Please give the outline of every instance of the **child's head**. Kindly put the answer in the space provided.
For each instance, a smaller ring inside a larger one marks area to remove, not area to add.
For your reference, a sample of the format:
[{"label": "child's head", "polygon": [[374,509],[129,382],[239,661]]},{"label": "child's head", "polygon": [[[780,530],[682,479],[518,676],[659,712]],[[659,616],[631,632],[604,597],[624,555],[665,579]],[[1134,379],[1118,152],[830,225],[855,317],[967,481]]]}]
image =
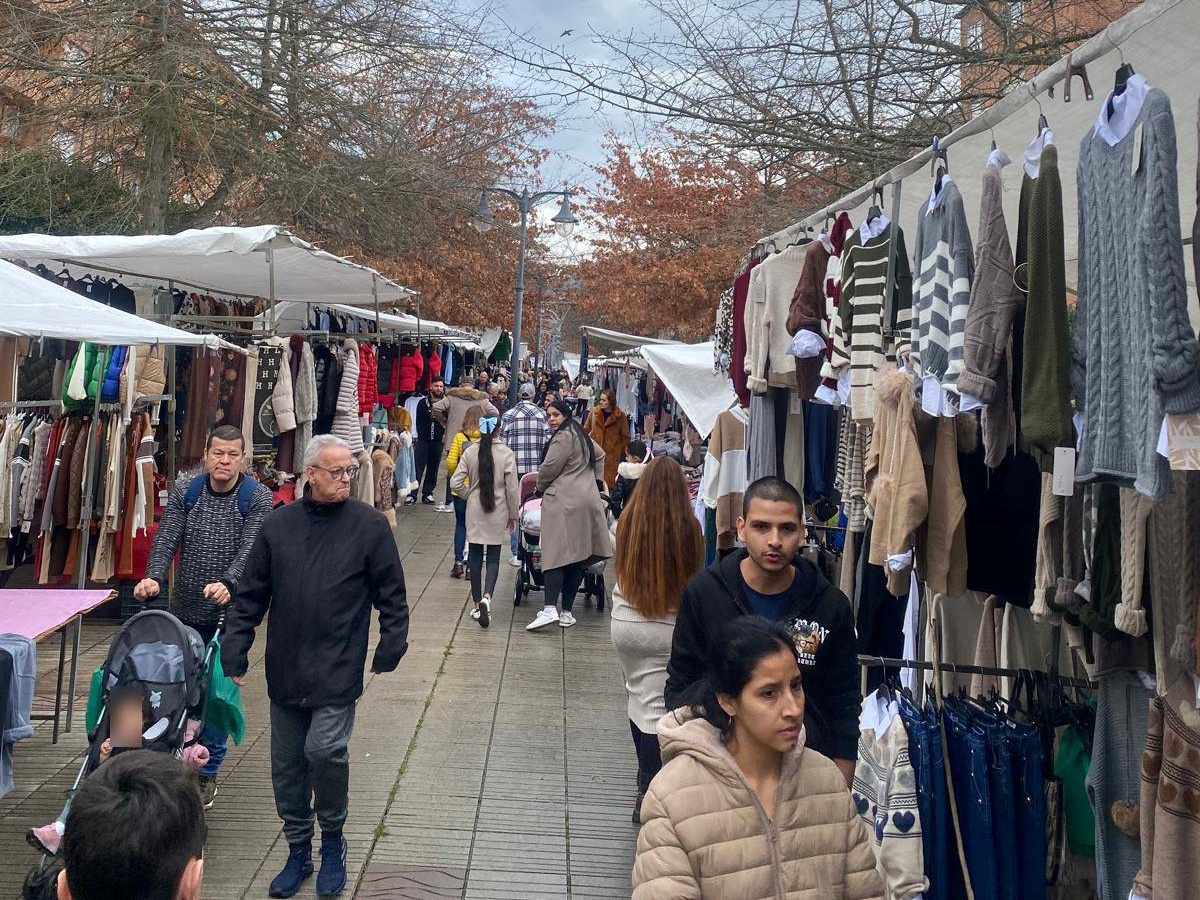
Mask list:
[{"label": "child's head", "polygon": [[109,736],[113,746],[125,748],[142,746],[142,734],[152,721],[152,713],[144,687],[137,683],[119,685],[111,691],[108,698]]},{"label": "child's head", "polygon": [[647,449],[645,443],[639,440],[633,440],[628,445],[626,451],[626,458],[628,462],[641,463],[645,461]]}]

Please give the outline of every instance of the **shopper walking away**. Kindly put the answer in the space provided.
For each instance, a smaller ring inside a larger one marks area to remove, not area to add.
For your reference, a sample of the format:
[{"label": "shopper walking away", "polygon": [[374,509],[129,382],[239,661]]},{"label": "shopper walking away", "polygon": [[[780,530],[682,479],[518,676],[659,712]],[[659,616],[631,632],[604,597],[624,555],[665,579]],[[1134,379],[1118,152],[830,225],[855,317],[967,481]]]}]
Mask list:
[{"label": "shopper walking away", "polygon": [[[152,544],[145,576],[134,588],[135,599],[145,602],[159,596],[177,553],[180,559],[170,591],[170,611],[182,621],[196,630],[206,644],[214,638],[221,615],[233,596],[262,523],[274,507],[271,490],[244,472],[245,445],[242,433],[235,425],[220,425],[208,434],[203,457],[205,472],[176,486],[170,495]],[[208,762],[200,771],[200,787],[204,808],[211,809],[216,801],[218,772],[227,752],[227,735],[208,725],[198,738],[208,752]]]},{"label": "shopper walking away", "polygon": [[[573,603],[587,566],[612,556],[612,539],[606,524],[605,501],[597,484],[603,471],[604,453],[584,432],[565,401],[556,401],[549,411],[549,423],[554,432],[546,447],[545,456],[538,470],[538,491],[542,495],[541,548],[545,607],[527,627],[531,632],[555,623],[563,627],[574,625]],[[557,609],[560,595],[562,602],[562,613]]]},{"label": "shopper walking away", "polygon": [[670,458],[660,457],[647,465],[637,492],[632,496],[617,526],[615,557],[617,577],[612,595],[611,636],[628,694],[628,714],[638,763],[637,790],[633,821],[638,824],[644,795],[661,766],[656,724],[667,711],[664,694],[676,613],[686,583],[703,567],[704,545],[700,525],[694,514],[682,468]]},{"label": "shopper walking away", "polygon": [[422,504],[435,504],[434,493],[443,454],[445,427],[433,414],[433,405],[445,397],[445,382],[440,378],[435,378],[431,384],[429,393],[415,395],[404,405],[408,408],[415,427],[414,455],[416,478],[420,485],[419,491]]},{"label": "shopper walking away", "polygon": [[[465,497],[466,537],[469,543],[468,567],[473,605],[472,617],[485,629],[490,625],[490,606],[498,575],[501,546],[508,534],[514,530],[519,507],[516,458],[512,450],[500,441],[500,422],[496,417],[486,416],[480,419],[478,443],[468,444],[462,452],[451,481],[452,489],[457,497]],[[486,557],[486,576],[481,583],[481,574]]]},{"label": "shopper walking away", "polygon": [[677,618],[665,692],[668,709],[681,706],[687,691],[703,677],[705,662],[715,649],[711,636],[730,620],[752,614],[785,624],[793,635],[805,675],[808,748],[835,760],[844,774],[847,786],[852,782],[858,746],[861,702],[855,631],[849,602],[811,563],[796,554],[804,540],[803,501],[794,487],[782,479],[770,476],[751,483],[743,497],[743,514],[737,521],[738,535],[746,549],[731,553],[691,579],[686,587]]},{"label": "shopper walking away", "polygon": [[243,684],[256,629],[270,612],[265,659],[271,721],[271,773],[276,806],[290,850],[287,862],[270,887],[271,897],[291,897],[312,873],[313,814],[321,826],[321,864],[316,886],[318,897],[335,897],[346,886],[346,844],[342,830],[348,814],[349,751],[356,702],[362,693],[373,606],[379,612],[379,638],[370,669],[376,673],[393,672],[406,651],[409,618],[403,570],[392,531],[381,513],[348,495],[357,468],[347,443],[329,434],[314,437],[303,455],[308,488],[302,500],[277,509],[264,523],[238,587],[220,654],[225,672]]},{"label": "shopper walking away", "polygon": [[584,427],[589,436],[603,449],[605,456],[604,482],[611,489],[615,484],[619,464],[623,458],[631,438],[629,417],[617,406],[615,390],[606,389],[601,392],[599,402],[589,415]]},{"label": "shopper walking away", "polygon": [[633,900],[717,900],[721,898],[810,897],[825,900],[883,900],[885,893],[866,824],[859,818],[838,767],[805,745],[805,688],[791,633],[783,624],[748,615],[726,624],[714,637],[705,680],[694,686],[693,703],[663,717],[658,726],[665,764],[645,797],[633,876]]},{"label": "shopper walking away", "polygon": [[[526,475],[537,470],[543,451],[550,436],[547,414],[533,403],[534,389],[532,383],[524,383],[518,390],[519,403],[503,414],[501,422],[504,442],[515,453],[518,481]],[[521,565],[517,555],[519,532],[514,528],[510,541],[511,558],[509,563],[516,568]]]},{"label": "shopper walking away", "polygon": [[[459,387],[449,389],[445,396],[433,403],[432,410],[433,414],[444,427],[444,446],[442,459],[444,463],[452,441],[462,427],[467,411],[476,407],[481,415],[498,415],[498,410],[488,401],[487,394],[471,387],[471,379],[467,376],[463,376]],[[443,504],[437,507],[438,511],[450,512],[454,510],[448,477],[454,473],[451,467],[447,473]]]},{"label": "shopper walking away", "polygon": [[452,506],[455,517],[455,526],[453,542],[454,556],[455,560],[450,573],[451,578],[462,578],[465,573],[467,533],[466,528],[466,498],[453,491],[452,480],[465,449],[479,441],[480,437],[479,423],[481,419],[481,411],[473,406],[467,412],[459,432],[455,434],[449,446],[446,460],[447,474],[447,485],[451,488]]},{"label": "shopper walking away", "polygon": [[650,457],[645,444],[638,439],[630,442],[625,451],[624,459],[618,467],[616,481],[610,493],[610,507],[616,517],[620,516],[623,509],[627,505],[645,470]]}]

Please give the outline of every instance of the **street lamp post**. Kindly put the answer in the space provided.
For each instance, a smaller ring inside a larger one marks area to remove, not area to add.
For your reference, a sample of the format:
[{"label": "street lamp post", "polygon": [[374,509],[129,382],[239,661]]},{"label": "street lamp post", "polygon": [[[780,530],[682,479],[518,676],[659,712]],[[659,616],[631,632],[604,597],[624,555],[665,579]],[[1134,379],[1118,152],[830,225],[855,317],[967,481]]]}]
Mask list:
[{"label": "street lamp post", "polygon": [[520,352],[528,217],[533,208],[545,200],[554,197],[562,197],[560,208],[552,220],[559,237],[569,237],[578,221],[570,207],[570,192],[566,190],[531,192],[526,187],[519,193],[505,188],[489,187],[482,191],[479,204],[472,223],[477,230],[483,233],[494,227],[494,215],[488,202],[488,194],[498,194],[506,197],[516,203],[520,213],[519,250],[516,280],[514,320],[510,365],[511,369],[508,397],[510,406],[517,402],[517,377],[520,366]]}]

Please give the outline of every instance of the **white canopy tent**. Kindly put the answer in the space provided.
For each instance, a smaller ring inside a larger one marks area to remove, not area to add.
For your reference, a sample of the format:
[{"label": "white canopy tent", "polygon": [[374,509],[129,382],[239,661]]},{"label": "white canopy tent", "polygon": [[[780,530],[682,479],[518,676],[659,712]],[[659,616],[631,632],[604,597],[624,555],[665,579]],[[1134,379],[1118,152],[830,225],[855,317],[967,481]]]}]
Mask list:
[{"label": "white canopy tent", "polygon": [[714,342],[695,344],[643,345],[640,352],[651,370],[658,376],[702,438],[706,439],[712,431],[718,416],[738,401],[727,376],[713,369]]},{"label": "white canopy tent", "polygon": [[[982,177],[993,139],[1014,161],[1005,171],[1005,213],[1011,232],[1016,228],[1023,151],[1036,134],[1039,114],[1044,114],[1055,134],[1062,185],[1068,286],[1076,285],[1078,231],[1076,172],[1081,142],[1090,132],[1113,84],[1113,74],[1122,62],[1128,62],[1154,87],[1162,88],[1172,100],[1177,136],[1179,200],[1185,238],[1195,215],[1198,141],[1197,120],[1196,63],[1200,56],[1200,5],[1196,0],[1147,0],[1073,52],[1069,62],[1086,65],[1096,96],[1088,102],[1079,77],[1071,84],[1071,103],[1063,102],[1068,59],[1059,61],[939,142],[948,149],[949,170],[963,197],[973,235],[978,227]],[[782,249],[812,227],[819,229],[827,213],[848,212],[857,226],[871,204],[874,184],[886,189],[882,209],[906,231],[911,250],[919,207],[929,196],[931,150],[927,150],[760,243],[768,249]],[[1197,284],[1190,252],[1185,254],[1189,284]],[[1191,292],[1193,324],[1200,324],[1194,291]],[[898,217],[893,212],[894,190],[900,186]],[[1047,96],[1053,86],[1055,98]]]},{"label": "white canopy tent", "polygon": [[233,347],[214,335],[198,334],[155,323],[93,301],[16,265],[0,260],[0,335],[14,337],[53,338],[107,345],[154,344],[216,347]]},{"label": "white canopy tent", "polygon": [[593,326],[583,326],[580,330],[583,335],[587,336],[589,344],[593,343],[614,349],[636,349],[648,344],[660,345],[677,344],[682,342],[672,340],[651,338],[639,336]]},{"label": "white canopy tent", "polygon": [[[474,335],[433,320],[419,319],[413,316],[379,312],[378,317],[370,310],[345,304],[322,304],[328,309],[369,322],[375,322],[377,318],[381,332],[416,336],[418,332],[422,338],[434,338],[458,344],[474,343],[476,339]],[[309,317],[309,304],[296,301],[283,301],[275,307],[275,330],[280,333],[301,332],[307,329]],[[265,312],[256,317],[265,329],[269,324],[270,312]]]},{"label": "white canopy tent", "polygon": [[315,303],[373,304],[399,302],[415,293],[373,269],[321,250],[276,224],[247,227],[216,227],[186,231],[173,235],[117,236],[57,236],[38,234],[0,236],[0,258],[24,261],[31,266],[42,263],[52,268],[70,266],[73,276],[120,274],[128,285],[152,288],[168,282],[227,295]]}]

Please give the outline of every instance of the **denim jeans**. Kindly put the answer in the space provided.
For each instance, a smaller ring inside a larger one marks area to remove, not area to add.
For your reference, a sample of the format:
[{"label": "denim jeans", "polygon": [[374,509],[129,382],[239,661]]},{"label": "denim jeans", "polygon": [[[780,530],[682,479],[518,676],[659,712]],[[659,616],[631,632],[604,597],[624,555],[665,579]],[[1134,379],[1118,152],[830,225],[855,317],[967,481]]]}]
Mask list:
[{"label": "denim jeans", "polygon": [[1045,900],[1046,894],[1047,843],[1046,834],[1045,778],[1041,736],[1034,727],[1018,724],[1010,733],[1010,753],[1013,775],[1015,825],[1017,860],[1016,869],[1020,900]]},{"label": "denim jeans", "polygon": [[514,529],[510,539],[511,556],[516,556],[518,552],[519,540],[519,524]]},{"label": "denim jeans", "polygon": [[[992,805],[992,830],[995,837],[996,864],[1000,873],[1018,873],[1017,837],[1014,806],[1015,796],[1009,741],[1009,726],[998,718],[983,717],[981,722],[987,741],[989,783]],[[1016,878],[1000,877],[997,884],[997,890],[1000,900],[1024,900]]]},{"label": "denim jeans", "polygon": [[998,879],[989,770],[987,738],[982,727],[974,723],[967,712],[948,703],[943,710],[958,817],[969,875],[976,900],[999,900]]},{"label": "denim jeans", "polygon": [[215,777],[228,751],[228,735],[216,728],[206,725],[199,734],[199,743],[209,751],[209,761],[200,770],[200,777]]},{"label": "denim jeans", "polygon": [[[930,727],[920,710],[905,697],[900,697],[899,711],[909,735],[910,758],[916,781],[917,800],[922,829],[922,849],[925,872],[930,885],[924,896],[928,900],[948,900],[946,889],[946,819],[942,812],[945,801],[945,788],[944,775],[935,781],[934,774],[933,744],[939,740],[936,730]],[[937,753],[940,759],[940,743]]]},{"label": "denim jeans", "polygon": [[455,519],[454,542],[455,563],[466,563],[466,539],[467,535],[465,518],[466,508],[466,500],[454,496],[453,505]]}]

